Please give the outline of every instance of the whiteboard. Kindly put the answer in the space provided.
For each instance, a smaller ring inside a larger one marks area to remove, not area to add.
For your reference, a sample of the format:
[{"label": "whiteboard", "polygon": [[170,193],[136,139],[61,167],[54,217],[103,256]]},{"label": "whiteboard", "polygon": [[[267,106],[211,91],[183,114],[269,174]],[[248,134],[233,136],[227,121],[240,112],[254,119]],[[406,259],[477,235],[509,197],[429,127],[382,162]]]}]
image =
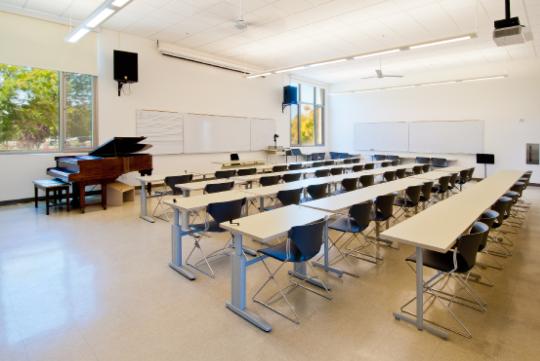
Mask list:
[{"label": "whiteboard", "polygon": [[273,145],[273,137],[276,132],[276,124],[275,120],[271,119],[251,118],[251,151],[260,151],[265,149]]},{"label": "whiteboard", "polygon": [[243,117],[221,116],[213,115],[191,114],[189,113],[184,115],[184,153],[211,153],[234,152],[249,152],[251,148],[251,119]]},{"label": "whiteboard", "polygon": [[471,154],[482,153],[484,148],[484,123],[480,120],[461,120],[459,121],[424,121],[410,122],[409,127],[409,135],[410,151],[420,153],[450,153]]},{"label": "whiteboard", "polygon": [[408,151],[408,124],[405,122],[361,122],[355,123],[354,130],[354,140],[355,150],[362,151],[370,150],[381,151]]},{"label": "whiteboard", "polygon": [[149,149],[149,153],[155,155],[178,154],[183,153],[183,132],[184,128],[183,123],[183,114],[174,112],[159,111],[153,110],[137,110],[136,115],[136,135],[148,137],[144,142],[153,146]]}]

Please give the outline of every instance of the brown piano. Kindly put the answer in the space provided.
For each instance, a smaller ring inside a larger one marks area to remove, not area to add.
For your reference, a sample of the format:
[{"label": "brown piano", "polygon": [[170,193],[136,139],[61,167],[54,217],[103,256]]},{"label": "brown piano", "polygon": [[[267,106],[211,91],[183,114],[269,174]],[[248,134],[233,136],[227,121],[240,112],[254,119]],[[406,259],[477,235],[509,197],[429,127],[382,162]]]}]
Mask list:
[{"label": "brown piano", "polygon": [[101,185],[101,203],[103,208],[106,209],[106,185],[113,182],[123,174],[134,171],[139,171],[141,175],[151,175],[152,171],[152,156],[149,154],[134,154],[147,149],[152,145],[142,144],[139,143],[146,137],[116,137],[95,149],[87,155],[79,156],[61,156],[55,157],[56,167],[47,169],[47,174],[60,179],[73,185],[73,202],[74,206],[80,206],[81,212],[84,213],[85,205],[86,186],[91,185]]}]

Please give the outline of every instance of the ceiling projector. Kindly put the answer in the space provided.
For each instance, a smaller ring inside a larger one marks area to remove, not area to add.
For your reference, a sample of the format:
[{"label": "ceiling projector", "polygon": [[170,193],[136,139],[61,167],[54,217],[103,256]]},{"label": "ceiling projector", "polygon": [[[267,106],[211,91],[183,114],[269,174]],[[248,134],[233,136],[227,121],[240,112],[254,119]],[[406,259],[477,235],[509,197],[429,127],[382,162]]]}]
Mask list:
[{"label": "ceiling projector", "polygon": [[527,41],[532,39],[532,34],[526,30],[525,26],[520,23],[519,17],[511,17],[510,4],[510,0],[505,0],[505,18],[494,22],[495,29],[493,33],[493,38],[497,46],[505,46],[524,43]]}]

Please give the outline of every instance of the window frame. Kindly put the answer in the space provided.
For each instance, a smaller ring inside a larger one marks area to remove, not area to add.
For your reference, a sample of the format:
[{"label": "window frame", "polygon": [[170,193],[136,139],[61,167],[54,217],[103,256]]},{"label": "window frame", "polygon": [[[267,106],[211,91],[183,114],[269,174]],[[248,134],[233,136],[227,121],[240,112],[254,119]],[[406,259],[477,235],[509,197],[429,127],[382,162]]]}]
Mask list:
[{"label": "window frame", "polygon": [[[31,150],[16,150],[0,151],[0,155],[8,155],[51,154],[72,153],[70,154],[86,153],[94,149],[98,144],[98,110],[97,106],[98,102],[97,93],[97,87],[98,77],[94,75],[49,69],[44,69],[57,72],[59,77],[58,92],[59,101],[58,138],[58,149],[54,150],[45,150],[41,151]],[[65,88],[66,74],[80,74],[87,75],[92,77],[92,129],[91,133],[92,139],[92,145],[89,147],[77,148],[67,147],[65,143],[65,133],[67,120],[66,115],[66,93]],[[12,65],[26,67],[21,65],[9,64]],[[43,69],[38,67],[29,67],[34,68]]]},{"label": "window frame", "polygon": [[[298,104],[294,105],[290,105],[296,107],[297,127],[298,142],[294,144],[291,136],[290,141],[290,146],[295,147],[318,147],[325,146],[326,139],[325,135],[326,125],[325,127],[326,109],[326,89],[317,85],[305,84],[305,85],[313,88],[313,102],[302,102],[302,83],[298,82],[296,84],[298,91],[297,97],[298,99]],[[304,104],[313,106],[313,115],[314,119],[313,123],[314,131],[314,144],[303,144],[301,138],[301,106]],[[317,91],[320,90],[322,94],[321,104],[317,104]],[[321,132],[320,137],[322,142],[317,144],[319,123],[321,123]],[[289,122],[290,134],[292,134],[292,124],[293,118],[290,116]],[[317,115],[317,109],[321,109],[321,120]]]}]

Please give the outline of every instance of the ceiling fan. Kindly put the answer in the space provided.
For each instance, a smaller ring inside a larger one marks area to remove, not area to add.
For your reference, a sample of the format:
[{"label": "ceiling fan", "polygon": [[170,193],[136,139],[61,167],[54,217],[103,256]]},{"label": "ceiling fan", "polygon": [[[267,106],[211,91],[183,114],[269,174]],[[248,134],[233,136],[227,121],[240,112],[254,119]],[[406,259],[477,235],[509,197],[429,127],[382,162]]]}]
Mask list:
[{"label": "ceiling fan", "polygon": [[250,25],[250,23],[244,19],[244,9],[243,4],[244,6],[244,1],[242,0],[240,0],[240,14],[239,18],[234,21],[234,26],[239,30],[243,30],[247,29],[248,25]]},{"label": "ceiling fan", "polygon": [[379,69],[376,69],[375,71],[376,75],[362,78],[363,79],[375,79],[394,78],[401,78],[405,77],[403,75],[399,75],[387,74],[383,73],[382,69],[381,60],[379,64]]}]

